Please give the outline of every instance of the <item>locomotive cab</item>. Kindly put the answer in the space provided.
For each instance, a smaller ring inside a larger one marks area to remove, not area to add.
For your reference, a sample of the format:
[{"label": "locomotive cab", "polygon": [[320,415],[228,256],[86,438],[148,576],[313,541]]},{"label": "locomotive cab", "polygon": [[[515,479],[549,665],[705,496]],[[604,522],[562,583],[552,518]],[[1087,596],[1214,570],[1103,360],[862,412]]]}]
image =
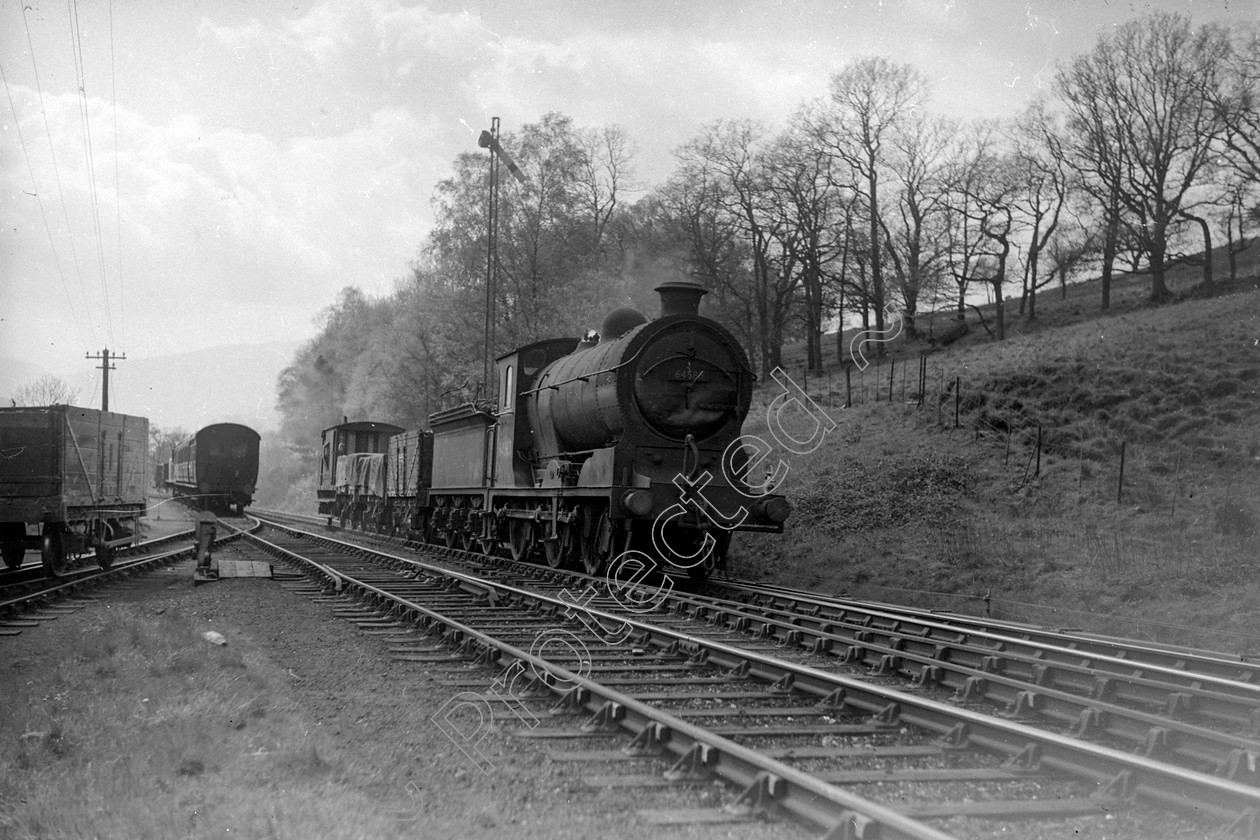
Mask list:
[{"label": "locomotive cab", "polygon": [[545,474],[544,459],[548,453],[539,450],[535,444],[536,419],[526,408],[540,375],[549,365],[573,352],[579,346],[576,338],[541,340],[502,356],[497,360],[498,380],[497,422],[493,474],[495,487],[523,487],[546,486],[555,483],[554,475],[550,481]]}]

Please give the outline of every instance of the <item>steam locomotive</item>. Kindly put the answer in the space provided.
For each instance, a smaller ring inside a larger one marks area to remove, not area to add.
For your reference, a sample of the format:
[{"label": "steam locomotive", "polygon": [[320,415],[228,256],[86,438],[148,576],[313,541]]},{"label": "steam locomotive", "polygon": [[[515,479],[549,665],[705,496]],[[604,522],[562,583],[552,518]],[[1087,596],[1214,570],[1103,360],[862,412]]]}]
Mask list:
[{"label": "steam locomotive", "polygon": [[733,530],[781,533],[791,508],[783,496],[759,492],[746,481],[750,458],[739,438],[750,404],[754,377],[742,347],[723,326],[698,314],[704,287],[683,280],[660,284],[661,316],[650,320],[632,307],[609,312],[598,333],[582,339],[547,339],[519,348],[497,358],[498,396],[494,405],[467,404],[431,415],[429,431],[410,431],[378,422],[344,422],[323,431],[318,494],[319,512],[345,525],[392,534],[405,533],[430,541],[490,553],[505,547],[516,560],[540,556],[552,567],[579,565],[593,575],[625,551],[637,551],[701,578],[723,561]]}]

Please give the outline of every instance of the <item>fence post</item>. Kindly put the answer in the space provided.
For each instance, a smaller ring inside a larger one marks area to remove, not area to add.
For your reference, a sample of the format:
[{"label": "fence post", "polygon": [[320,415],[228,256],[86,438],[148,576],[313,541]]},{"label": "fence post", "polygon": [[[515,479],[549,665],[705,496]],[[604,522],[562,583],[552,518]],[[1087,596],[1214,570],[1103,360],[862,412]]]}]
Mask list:
[{"label": "fence post", "polygon": [[938,393],[936,417],[936,425],[940,428],[942,421],[942,407],[944,395],[943,384],[943,365],[940,369],[938,377]]},{"label": "fence post", "polygon": [[918,407],[921,408],[924,403],[926,395],[926,364],[927,360],[926,353],[921,353],[920,357],[919,376],[919,392]]},{"label": "fence post", "polygon": [[1127,441],[1122,441],[1120,456],[1120,461],[1118,482],[1117,495],[1117,503],[1122,503],[1123,482],[1126,454],[1126,449]]},{"label": "fence post", "polygon": [[959,428],[960,393],[960,376],[956,376],[955,387],[955,423],[954,427],[955,429]]},{"label": "fence post", "polygon": [[1039,423],[1037,430],[1037,447],[1035,476],[1039,476],[1040,472],[1042,444],[1042,427]]},{"label": "fence post", "polygon": [[890,359],[889,381],[888,394],[888,401],[892,403],[894,388],[895,366],[895,360]]},{"label": "fence post", "polygon": [[845,377],[846,397],[845,408],[852,408],[851,370],[851,366],[845,366]]},{"label": "fence post", "polygon": [[1079,431],[1078,462],[1079,471],[1078,474],[1078,502],[1083,491],[1083,475],[1084,471],[1083,460],[1084,436],[1083,431]]},{"label": "fence post", "polygon": [[1181,452],[1179,448],[1177,455],[1175,466],[1173,484],[1173,494],[1172,498],[1170,516],[1175,516],[1176,503],[1179,490],[1179,472],[1181,460]]}]

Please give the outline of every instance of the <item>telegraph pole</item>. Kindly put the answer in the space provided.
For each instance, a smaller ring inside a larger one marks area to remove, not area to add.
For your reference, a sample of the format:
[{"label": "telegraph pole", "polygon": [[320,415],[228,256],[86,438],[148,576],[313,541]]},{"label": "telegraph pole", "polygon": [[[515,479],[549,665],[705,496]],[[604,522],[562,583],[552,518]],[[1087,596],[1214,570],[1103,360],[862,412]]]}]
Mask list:
[{"label": "telegraph pole", "polygon": [[120,355],[116,353],[112,358],[109,349],[105,347],[100,354],[94,356],[90,354],[85,354],[85,359],[100,360],[102,363],[98,369],[103,370],[102,393],[102,411],[109,411],[109,371],[116,369],[111,363],[111,358],[115,360],[126,360],[125,353]]}]

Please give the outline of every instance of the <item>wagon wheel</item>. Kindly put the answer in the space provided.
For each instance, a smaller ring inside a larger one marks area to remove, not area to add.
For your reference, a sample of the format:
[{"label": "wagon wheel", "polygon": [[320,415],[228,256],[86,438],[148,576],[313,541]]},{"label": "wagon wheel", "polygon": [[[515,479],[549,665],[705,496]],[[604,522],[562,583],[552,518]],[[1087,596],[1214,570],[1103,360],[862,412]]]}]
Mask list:
[{"label": "wagon wheel", "polygon": [[25,548],[23,544],[19,542],[7,542],[0,546],[0,553],[2,553],[5,566],[10,569],[16,569],[22,564],[25,552]]},{"label": "wagon wheel", "polygon": [[544,553],[548,564],[551,568],[560,568],[568,562],[572,553],[572,546],[573,528],[567,523],[561,522],[556,524],[558,536],[554,539],[543,540]]},{"label": "wagon wheel", "polygon": [[580,536],[581,554],[584,569],[588,574],[598,575],[611,554],[611,532],[612,526],[606,511],[601,512],[596,518],[593,509],[587,508],[582,514],[582,532]]},{"label": "wagon wheel", "polygon": [[98,566],[103,570],[108,570],[112,567],[114,558],[114,549],[102,543],[97,543],[95,550],[95,555]]},{"label": "wagon wheel", "polygon": [[46,524],[41,540],[41,557],[44,568],[47,574],[53,577],[60,577],[68,567],[64,541],[64,532],[61,525],[54,523]]},{"label": "wagon wheel", "polygon": [[25,551],[25,525],[21,523],[1,523],[0,528],[0,550],[6,567],[11,569],[18,568],[23,562]]},{"label": "wagon wheel", "polygon": [[526,559],[533,544],[533,532],[532,523],[527,520],[513,519],[510,524],[509,546],[511,554],[513,560],[521,561]]},{"label": "wagon wheel", "polygon": [[110,546],[106,544],[106,539],[112,529],[105,522],[97,526],[96,545],[96,564],[108,571],[113,564],[113,550]]},{"label": "wagon wheel", "polygon": [[475,538],[471,531],[466,527],[459,535],[461,548],[467,552],[473,552],[479,545],[479,540]]},{"label": "wagon wheel", "polygon": [[436,545],[439,540],[439,529],[437,523],[436,511],[425,516],[422,526],[422,539],[424,543]]}]

